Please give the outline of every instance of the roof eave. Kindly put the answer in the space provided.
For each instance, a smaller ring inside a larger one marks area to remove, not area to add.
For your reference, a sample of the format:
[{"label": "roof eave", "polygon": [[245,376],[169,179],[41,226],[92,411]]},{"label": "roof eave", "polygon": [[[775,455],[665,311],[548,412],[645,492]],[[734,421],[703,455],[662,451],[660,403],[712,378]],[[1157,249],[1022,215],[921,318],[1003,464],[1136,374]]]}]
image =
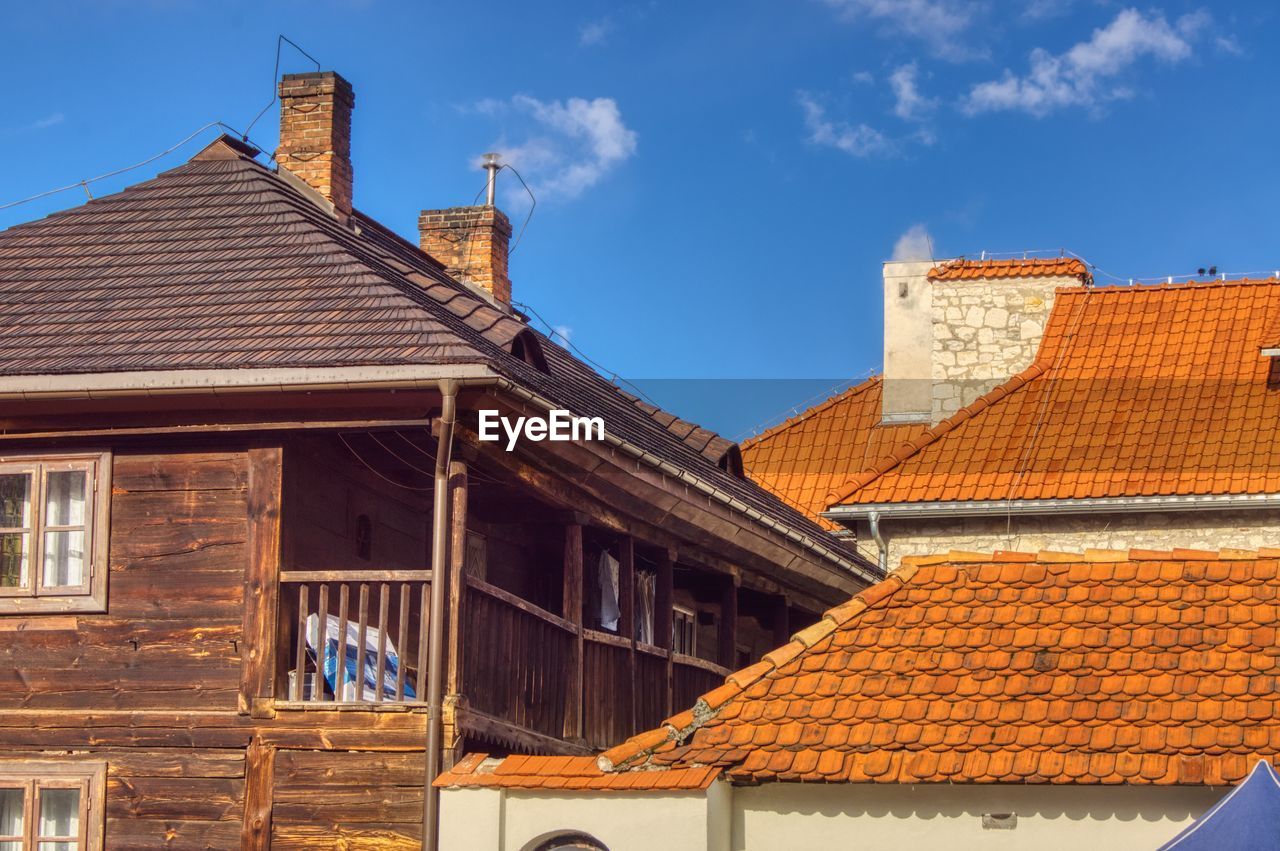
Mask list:
[{"label": "roof eave", "polygon": [[833,506],[821,515],[838,523],[866,519],[873,511],[883,518],[929,518],[1090,513],[1114,513],[1171,510],[1187,511],[1243,509],[1280,508],[1280,493],[1257,494],[1183,495],[1057,499],[919,502],[915,503],[873,503]]},{"label": "roof eave", "polygon": [[221,394],[229,393],[369,389],[435,389],[441,379],[455,379],[471,383],[494,383],[498,376],[488,365],[476,363],[366,366],[154,370],[9,376],[0,376],[0,400],[91,399],[110,397]]}]

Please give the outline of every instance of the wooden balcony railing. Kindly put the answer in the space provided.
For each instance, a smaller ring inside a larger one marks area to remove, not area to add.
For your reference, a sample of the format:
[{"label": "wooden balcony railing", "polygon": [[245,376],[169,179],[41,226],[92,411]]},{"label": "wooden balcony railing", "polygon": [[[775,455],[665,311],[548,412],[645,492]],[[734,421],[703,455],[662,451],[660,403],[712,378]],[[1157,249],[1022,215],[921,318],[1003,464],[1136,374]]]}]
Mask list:
[{"label": "wooden balcony railing", "polygon": [[421,703],[425,701],[428,622],[431,571],[407,570],[364,571],[286,571],[281,573],[282,618],[291,618],[287,702],[301,704],[348,704]]},{"label": "wooden balcony railing", "polygon": [[471,707],[500,719],[555,738],[563,737],[570,672],[577,632],[575,625],[513,594],[474,577],[467,576],[468,595],[463,622],[463,691]]}]

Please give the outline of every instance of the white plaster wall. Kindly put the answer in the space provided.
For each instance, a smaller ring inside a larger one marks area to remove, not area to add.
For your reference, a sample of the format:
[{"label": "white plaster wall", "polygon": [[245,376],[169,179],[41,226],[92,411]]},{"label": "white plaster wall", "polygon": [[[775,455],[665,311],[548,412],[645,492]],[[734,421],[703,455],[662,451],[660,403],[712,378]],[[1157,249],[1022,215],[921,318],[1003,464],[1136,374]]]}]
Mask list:
[{"label": "white plaster wall", "polygon": [[931,409],[932,361],[932,322],[931,287],[926,276],[934,264],[930,261],[890,261],[883,264],[884,306],[884,383],[882,389],[882,415],[887,422],[918,422],[926,419]]},{"label": "white plaster wall", "polygon": [[[734,819],[733,848],[737,851],[767,851],[797,848],[967,851],[1011,849],[1108,851],[1114,849],[1153,851],[1214,804],[1228,790],[1191,787],[912,786],[859,784],[770,784],[734,789]],[[1017,825],[1013,830],[983,829],[983,813],[1016,813]]]},{"label": "white plaster wall", "polygon": [[476,848],[497,851],[521,851],[537,839],[559,831],[579,831],[591,835],[612,851],[728,851],[730,812],[726,805],[727,783],[709,795],[699,791],[669,794],[643,793],[561,794],[541,791],[480,789],[445,789],[441,795],[441,846],[444,851],[471,851]]},{"label": "white plaster wall", "polygon": [[[1086,549],[1146,549],[1165,550],[1176,548],[1215,550],[1226,548],[1252,549],[1280,546],[1280,509],[1255,509],[1238,511],[1144,512],[1105,514],[1064,514],[1006,518],[997,516],[969,518],[916,520],[883,518],[880,525],[889,547],[889,565],[895,569],[903,556],[941,554],[953,549],[975,552],[991,552],[995,550],[1080,552]],[[858,522],[858,550],[873,561],[878,553],[865,522]]]},{"label": "white plaster wall", "polygon": [[939,422],[1030,365],[1033,361],[1054,301],[1057,287],[1078,285],[1078,280],[1067,277],[990,280],[935,281],[931,283],[932,422]]}]

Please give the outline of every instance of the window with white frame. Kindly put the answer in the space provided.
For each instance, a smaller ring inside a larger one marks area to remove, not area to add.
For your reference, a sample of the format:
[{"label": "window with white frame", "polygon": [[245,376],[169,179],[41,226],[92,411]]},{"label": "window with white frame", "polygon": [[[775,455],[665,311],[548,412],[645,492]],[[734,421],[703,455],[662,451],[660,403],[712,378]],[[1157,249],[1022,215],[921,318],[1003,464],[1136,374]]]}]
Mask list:
[{"label": "window with white frame", "polygon": [[678,605],[674,605],[672,611],[672,651],[691,656],[696,654],[697,616],[695,610]]},{"label": "window with white frame", "polygon": [[0,851],[100,851],[102,846],[105,762],[47,762],[22,760],[9,763],[0,760]]},{"label": "window with white frame", "polygon": [[0,456],[0,614],[64,611],[105,611],[106,565],[106,519],[109,496],[109,456],[105,454],[45,456]]}]

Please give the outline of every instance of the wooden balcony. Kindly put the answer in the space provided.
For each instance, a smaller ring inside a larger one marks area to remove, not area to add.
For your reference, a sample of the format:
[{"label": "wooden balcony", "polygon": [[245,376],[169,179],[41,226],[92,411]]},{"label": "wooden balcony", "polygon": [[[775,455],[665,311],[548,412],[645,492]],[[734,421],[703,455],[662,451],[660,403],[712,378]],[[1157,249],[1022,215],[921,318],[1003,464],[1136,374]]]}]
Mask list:
[{"label": "wooden balcony", "polygon": [[368,707],[383,705],[425,705],[427,642],[431,571],[285,571],[281,573],[281,627],[289,651],[283,706]]}]

